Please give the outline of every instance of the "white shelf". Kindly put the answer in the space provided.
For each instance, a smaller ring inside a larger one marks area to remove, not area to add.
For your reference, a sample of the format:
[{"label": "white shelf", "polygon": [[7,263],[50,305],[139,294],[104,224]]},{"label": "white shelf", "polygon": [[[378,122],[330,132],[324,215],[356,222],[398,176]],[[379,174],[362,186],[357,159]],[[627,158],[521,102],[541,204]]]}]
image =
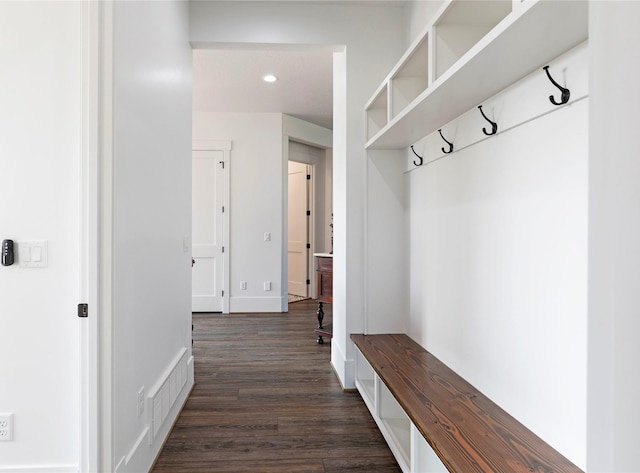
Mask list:
[{"label": "white shelf", "polygon": [[[471,46],[473,37],[469,36],[461,50],[468,48],[453,64],[448,65],[446,57],[440,52],[439,61],[444,62],[435,74],[436,78],[410,103],[400,111],[393,109],[394,115],[376,132],[369,128],[367,149],[400,149],[405,148],[492,96],[569,49],[586,40],[588,36],[588,3],[583,1],[539,1],[530,0],[521,4],[485,34],[476,21],[475,37],[483,35]],[[383,89],[385,93],[395,71],[401,71],[412,57],[413,51],[421,48],[424,41],[431,37],[440,29],[451,29],[465,19],[465,15],[457,11],[459,4],[471,4],[475,3],[453,1],[442,9],[432,28],[427,28],[401,60],[370,102],[378,104],[379,108],[367,108],[367,112],[388,108],[389,103],[375,100]],[[489,8],[494,22],[502,15],[500,8]],[[448,19],[447,14],[451,9],[453,17]],[[476,2],[480,7],[485,2]]]},{"label": "white shelf", "polygon": [[[379,429],[388,444],[400,467],[404,473],[419,472],[424,464],[423,458],[436,455],[433,451],[424,453],[423,449],[429,449],[428,445],[395,398],[384,384],[368,362],[356,347],[355,364],[356,377],[355,382],[357,388]],[[422,439],[421,443],[415,440],[416,435]],[[414,452],[413,448],[421,449]]]},{"label": "white shelf", "polygon": [[407,471],[411,471],[410,463],[411,459],[411,421],[394,397],[382,382],[379,382],[378,418],[382,432],[403,470]]},{"label": "white shelf", "polygon": [[447,473],[448,471],[446,467],[439,458],[416,427],[412,423],[411,428],[411,453],[412,455],[411,462],[413,469],[412,471],[416,473]]},{"label": "white shelf", "polygon": [[454,1],[445,4],[433,27],[433,36],[435,44],[435,78],[440,77],[500,22],[511,13],[512,0],[487,0],[482,2]]},{"label": "white shelf", "polygon": [[376,405],[375,384],[375,373],[373,369],[359,351],[356,349],[356,386],[364,400],[370,410],[374,410]]},{"label": "white shelf", "polygon": [[392,76],[390,82],[390,119],[396,116],[403,110],[428,87],[429,77],[429,72],[428,35],[425,35],[410,52],[406,59]]},{"label": "white shelf", "polygon": [[379,91],[377,95],[372,99],[370,105],[366,108],[367,118],[367,136],[369,139],[374,136],[387,125],[389,120],[388,107],[388,98],[387,85],[385,84]]}]

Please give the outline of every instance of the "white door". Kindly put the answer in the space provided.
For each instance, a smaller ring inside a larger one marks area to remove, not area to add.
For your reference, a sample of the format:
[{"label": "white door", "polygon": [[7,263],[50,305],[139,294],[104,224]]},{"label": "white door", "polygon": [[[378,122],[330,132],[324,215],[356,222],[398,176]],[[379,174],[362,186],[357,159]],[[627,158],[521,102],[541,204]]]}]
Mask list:
[{"label": "white door", "polygon": [[288,184],[288,293],[308,298],[308,252],[307,248],[308,238],[308,181],[307,176],[310,166],[300,163],[289,161]]},{"label": "white door", "polygon": [[223,216],[224,210],[224,152],[218,150],[192,151],[192,256],[195,262],[192,271],[192,312],[221,312],[223,308],[223,246],[224,224]]}]

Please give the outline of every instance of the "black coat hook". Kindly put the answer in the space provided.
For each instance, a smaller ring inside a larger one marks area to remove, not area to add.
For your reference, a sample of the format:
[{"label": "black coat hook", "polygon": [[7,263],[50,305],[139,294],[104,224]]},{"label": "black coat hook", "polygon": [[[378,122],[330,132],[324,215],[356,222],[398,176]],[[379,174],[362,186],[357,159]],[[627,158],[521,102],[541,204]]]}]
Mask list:
[{"label": "black coat hook", "polygon": [[453,143],[452,143],[445,139],[443,135],[442,134],[441,129],[437,130],[439,131],[440,135],[445,142],[449,145],[449,149],[448,151],[443,147],[441,148],[443,152],[443,153],[448,154],[452,152],[453,150]]},{"label": "black coat hook", "polygon": [[549,65],[543,67],[549,79],[561,92],[561,97],[560,102],[557,102],[553,96],[554,95],[550,95],[549,98],[552,104],[557,105],[561,105],[565,104],[569,101],[570,97],[570,90],[559,85],[552,77],[549,72]]},{"label": "black coat hook", "polygon": [[413,145],[410,146],[410,147],[415,156],[416,156],[419,158],[420,162],[418,164],[414,159],[413,164],[416,166],[421,166],[423,163],[423,157],[419,156],[415,151]]},{"label": "black coat hook", "polygon": [[494,122],[487,117],[482,109],[482,105],[478,106],[478,108],[480,111],[483,117],[491,124],[492,128],[491,132],[488,132],[484,126],[482,129],[483,133],[488,136],[490,136],[496,134],[497,132],[498,127],[496,122]]}]

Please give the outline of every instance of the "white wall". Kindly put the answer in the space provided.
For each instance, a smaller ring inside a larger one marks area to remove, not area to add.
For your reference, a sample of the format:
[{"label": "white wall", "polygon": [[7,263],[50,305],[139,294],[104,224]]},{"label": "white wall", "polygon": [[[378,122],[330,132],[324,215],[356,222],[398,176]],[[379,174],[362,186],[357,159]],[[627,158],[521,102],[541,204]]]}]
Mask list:
[{"label": "white wall", "polygon": [[[479,136],[482,122],[467,119],[466,115],[442,128],[455,132],[457,151],[443,157],[438,149],[424,144],[426,165],[412,170],[407,177],[410,194],[410,314],[409,335],[581,468],[586,467],[587,227],[588,102],[585,98],[587,67],[586,45],[581,46],[553,61],[554,68],[562,69],[573,82],[572,98],[579,100],[561,109],[549,104],[547,78],[539,69],[483,105],[495,112],[501,133],[465,147],[464,138],[472,134]],[[430,163],[435,148],[440,159]],[[475,108],[469,117],[479,118]]]},{"label": "white wall", "polygon": [[406,20],[408,27],[408,31],[407,46],[418,36],[426,25],[427,25],[444,3],[444,0],[431,0],[427,1],[421,0],[416,0],[408,2],[406,10]]},{"label": "white wall", "polygon": [[501,406],[579,465],[585,465],[586,353],[586,206],[587,114],[585,101],[462,151],[411,173],[411,320],[410,335]]},{"label": "white wall", "polygon": [[344,385],[353,387],[353,348],[348,337],[350,332],[362,332],[364,325],[364,190],[365,171],[364,146],[364,104],[402,52],[405,36],[403,25],[404,7],[380,3],[348,5],[333,3],[284,2],[280,3],[254,2],[192,2],[191,7],[191,41],[196,42],[247,43],[331,45],[337,46],[334,58],[334,100],[334,200],[334,285],[332,363]]},{"label": "white wall", "polygon": [[[502,131],[497,137],[469,138],[479,132],[476,108],[443,127],[456,142],[456,152],[447,157],[440,152],[442,142],[437,132],[417,142],[415,147],[428,164],[414,170],[412,151],[368,151],[368,181],[366,330],[371,333],[406,332],[576,464],[586,467],[587,345],[587,216],[588,102],[583,98],[588,94],[586,45],[582,46],[553,61],[573,83],[572,98],[581,100],[563,109],[551,110],[547,78],[538,70],[483,105],[497,117]],[[406,10],[410,41],[423,29],[441,2],[411,2]],[[392,251],[384,252],[385,242]]]},{"label": "white wall", "polygon": [[[113,237],[114,241],[113,350],[114,377],[113,382],[113,470],[118,471],[144,472],[149,468],[193,381],[192,372],[189,381],[179,393],[171,393],[170,402],[161,406],[165,419],[160,428],[152,429],[151,418],[153,403],[148,400],[143,415],[137,413],[138,391],[143,387],[148,396],[169,376],[168,370],[182,349],[191,352],[191,255],[188,243],[191,226],[191,50],[188,40],[188,5],[179,2],[115,2],[114,13],[114,112],[113,116],[114,206]],[[150,429],[158,431],[150,445],[148,441]]]},{"label": "white wall", "polygon": [[407,200],[407,182],[403,175],[405,166],[404,153],[398,150],[373,150],[368,152],[366,192],[367,200],[365,246],[366,250],[365,272],[366,286],[365,333],[408,333],[409,298],[409,258],[411,257],[406,237],[408,225]]},{"label": "white wall", "polygon": [[[286,259],[286,201],[287,139],[292,138],[306,142],[331,146],[331,131],[279,113],[225,113],[193,112],[193,140],[228,140],[232,142],[230,173],[230,240],[229,244],[230,260],[230,299],[230,312],[279,312],[287,310],[287,288]],[[324,173],[326,167],[323,159],[318,183],[324,187],[326,181]],[[272,282],[272,291],[264,291],[264,281]],[[240,281],[247,281],[247,290],[240,290]],[[271,241],[264,242],[265,232],[271,233]],[[319,244],[325,246],[323,233],[319,238]]]},{"label": "white wall", "polygon": [[640,436],[640,373],[638,366],[640,351],[638,336],[640,329],[639,307],[640,255],[637,244],[640,240],[640,162],[638,158],[640,139],[637,129],[637,106],[640,101],[640,92],[637,86],[640,76],[640,63],[635,55],[629,54],[629,46],[640,42],[636,19],[640,17],[640,4],[636,2],[591,2],[590,7],[591,96],[590,101],[589,167],[589,300],[588,471],[640,472],[637,441]]},{"label": "white wall", "polygon": [[[282,115],[275,113],[227,113],[193,112],[193,140],[228,140],[232,142],[229,170],[230,174],[230,288],[230,312],[280,312],[286,305],[286,285],[283,286],[283,212],[282,204],[286,189],[283,182],[283,156]],[[263,284],[266,280],[272,283],[272,291],[264,291]],[[271,241],[265,243],[263,235],[267,232],[271,233]],[[240,281],[247,281],[247,290],[240,290]]]},{"label": "white wall", "polygon": [[0,104],[0,171],[3,181],[0,187],[0,198],[3,203],[0,219],[0,239],[48,241],[49,256],[48,267],[40,269],[25,269],[18,266],[0,267],[0,401],[0,413],[14,413],[14,442],[0,442],[0,470],[18,471],[28,467],[30,471],[75,471],[79,463],[79,407],[80,402],[79,327],[84,323],[76,317],[76,306],[79,302],[79,274],[81,90],[81,36],[82,4],[75,2],[0,2]]}]

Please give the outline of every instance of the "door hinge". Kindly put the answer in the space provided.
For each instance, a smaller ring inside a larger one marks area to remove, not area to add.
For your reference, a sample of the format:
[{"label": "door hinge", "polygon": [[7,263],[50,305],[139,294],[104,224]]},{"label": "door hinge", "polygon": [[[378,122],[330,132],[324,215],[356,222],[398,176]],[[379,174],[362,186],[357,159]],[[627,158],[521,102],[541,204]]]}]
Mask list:
[{"label": "door hinge", "polygon": [[225,211],[225,207],[223,205],[222,207],[222,213],[226,212]]},{"label": "door hinge", "polygon": [[309,286],[311,282],[308,278],[306,281],[307,286],[308,284]]},{"label": "door hinge", "polygon": [[306,246],[307,249],[310,249],[311,247],[310,243],[307,243]]},{"label": "door hinge", "polygon": [[221,293],[222,297],[224,297],[224,290],[222,290]]},{"label": "door hinge", "polygon": [[222,251],[220,252],[224,253],[225,252],[225,248],[226,247],[222,246]]},{"label": "door hinge", "polygon": [[88,316],[88,304],[86,303],[82,303],[78,304],[78,311],[77,313],[78,317],[83,318],[89,317]]},{"label": "door hinge", "polygon": [[225,164],[224,161],[220,161],[219,163],[221,164],[223,170],[225,168]]},{"label": "door hinge", "polygon": [[306,213],[308,217],[309,216],[311,215],[311,211],[309,210],[308,209]]},{"label": "door hinge", "polygon": [[307,180],[310,180],[311,179],[311,175],[309,174],[306,175]]}]

